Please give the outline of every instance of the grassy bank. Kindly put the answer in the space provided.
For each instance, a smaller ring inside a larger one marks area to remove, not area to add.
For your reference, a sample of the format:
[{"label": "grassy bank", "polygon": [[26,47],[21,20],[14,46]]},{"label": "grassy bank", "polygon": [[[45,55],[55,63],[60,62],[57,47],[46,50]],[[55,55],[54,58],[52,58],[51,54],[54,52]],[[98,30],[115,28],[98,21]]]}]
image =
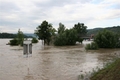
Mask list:
[{"label": "grassy bank", "polygon": [[105,68],[102,69],[94,74],[90,79],[91,80],[120,80],[120,58],[118,59],[117,59],[112,63],[110,65],[106,65]]}]

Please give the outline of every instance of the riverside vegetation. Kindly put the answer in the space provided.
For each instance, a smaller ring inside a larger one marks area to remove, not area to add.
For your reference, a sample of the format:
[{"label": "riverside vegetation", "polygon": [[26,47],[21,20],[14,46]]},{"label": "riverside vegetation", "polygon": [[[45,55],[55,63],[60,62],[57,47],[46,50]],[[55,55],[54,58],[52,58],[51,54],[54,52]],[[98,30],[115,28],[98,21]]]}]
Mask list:
[{"label": "riverside vegetation", "polygon": [[[99,48],[97,47],[102,48],[120,48],[120,39],[119,41],[120,35],[117,34],[112,32],[113,31],[110,31],[105,29],[99,32],[98,33],[94,38],[94,40],[91,44],[87,44],[85,48],[88,50],[94,50]],[[104,68],[98,70],[97,72],[93,72],[92,76],[91,76],[90,80],[120,80],[120,75],[119,77],[120,73],[120,58],[116,59],[114,59],[116,60],[111,63],[104,66],[106,67],[102,67]]]},{"label": "riverside vegetation", "polygon": [[120,58],[116,59],[115,60],[115,61],[111,63],[106,65],[102,70],[101,68],[98,72],[94,72],[92,78],[91,76],[90,80],[120,80]]},{"label": "riverside vegetation", "polygon": [[85,48],[87,50],[94,50],[99,48],[97,47],[102,48],[120,48],[120,39],[119,41],[120,35],[117,34],[112,32],[113,31],[110,31],[105,29],[103,30],[97,33],[99,34],[95,35],[94,40],[91,44],[87,44]]},{"label": "riverside vegetation", "polygon": [[44,21],[36,28],[35,33],[39,38],[39,39],[44,41],[44,46],[45,44],[49,45],[51,43],[55,45],[56,46],[60,46],[71,45],[75,45],[77,40],[78,42],[82,43],[83,39],[81,38],[84,34],[85,36],[87,32],[86,28],[88,27],[83,24],[85,23],[79,23],[74,25],[74,27],[70,29],[66,29],[66,27],[61,23],[59,23],[59,27],[58,30],[54,30],[56,29],[52,27],[52,24],[50,24],[46,21]]},{"label": "riverside vegetation", "polygon": [[[16,36],[16,37],[9,41],[11,42],[9,44],[12,46],[17,46],[18,45],[23,46],[24,36],[23,32],[22,31],[21,32],[19,28],[17,35]],[[39,41],[35,38],[32,38],[32,43],[37,43]]]}]

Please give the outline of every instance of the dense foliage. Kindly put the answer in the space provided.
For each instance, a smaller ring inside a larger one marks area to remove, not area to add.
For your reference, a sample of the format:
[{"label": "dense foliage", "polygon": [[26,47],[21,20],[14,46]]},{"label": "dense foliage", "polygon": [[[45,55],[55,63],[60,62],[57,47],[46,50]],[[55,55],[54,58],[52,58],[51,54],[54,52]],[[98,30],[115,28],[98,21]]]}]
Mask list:
[{"label": "dense foliage", "polygon": [[60,34],[64,32],[66,28],[65,28],[64,24],[60,23],[59,22],[58,34]]},{"label": "dense foliage", "polygon": [[55,29],[53,28],[51,24],[50,25],[47,21],[43,21],[37,28],[35,31],[35,34],[40,38],[38,39],[44,40],[44,46],[45,44],[49,45],[51,41],[52,34],[54,34]]},{"label": "dense foliage", "polygon": [[119,41],[119,36],[118,36],[114,33],[108,30],[102,30],[104,31],[100,31],[96,36],[95,35],[94,42],[96,42],[100,48],[113,48],[117,47],[117,45]]},{"label": "dense foliage", "polygon": [[18,41],[15,37],[14,39],[10,40],[10,45],[14,46],[17,45],[18,45]]},{"label": "dense foliage", "polygon": [[87,27],[83,25],[85,24],[81,23],[75,24],[75,26],[74,27],[70,29],[66,29],[64,25],[61,23],[59,24],[58,33],[55,39],[54,44],[54,45],[58,46],[71,45],[75,45],[77,41],[81,43],[82,43],[83,39],[80,37],[86,34],[86,29]]},{"label": "dense foliage", "polygon": [[67,30],[69,29],[66,29],[66,30],[58,35],[57,36],[55,39],[54,45],[58,46],[71,45],[75,45],[77,36],[74,34],[76,34],[76,30],[72,29]]},{"label": "dense foliage", "polygon": [[38,43],[38,40],[36,38],[32,38],[32,43]]},{"label": "dense foliage", "polygon": [[22,31],[21,32],[19,28],[17,35],[17,38],[16,38],[18,41],[18,45],[23,45],[24,35]]},{"label": "dense foliage", "polygon": [[84,26],[84,24],[83,23],[79,23],[74,25],[74,27],[70,29],[66,29],[64,25],[65,24],[59,23],[59,26],[58,31],[55,35],[56,30],[52,27],[53,26],[46,21],[44,21],[36,28],[35,33],[38,37],[40,39],[44,41],[44,45],[47,44],[48,46],[51,42],[55,43],[53,44],[57,46],[72,45],[75,45],[77,41],[81,43],[82,43],[83,39],[80,37],[86,34],[87,30],[85,29],[88,27]]},{"label": "dense foliage", "polygon": [[79,24],[75,24],[73,28],[77,31],[77,36],[81,37],[82,36],[86,35],[87,31],[86,28],[87,30],[87,26],[84,25],[84,23],[77,23]]},{"label": "dense foliage", "polygon": [[10,40],[10,45],[13,45],[11,46],[16,45],[21,45],[22,47],[23,43],[24,37],[22,30],[21,32],[19,28],[17,35],[17,37],[12,40]]}]

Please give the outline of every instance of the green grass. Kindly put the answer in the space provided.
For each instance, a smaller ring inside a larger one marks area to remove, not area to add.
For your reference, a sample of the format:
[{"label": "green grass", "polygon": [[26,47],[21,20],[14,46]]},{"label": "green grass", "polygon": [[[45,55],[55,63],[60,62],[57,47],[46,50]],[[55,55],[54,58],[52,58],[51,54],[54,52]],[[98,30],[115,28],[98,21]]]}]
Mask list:
[{"label": "green grass", "polygon": [[118,59],[117,59],[113,62],[107,65],[102,69],[95,73],[93,75],[90,79],[91,80],[120,80],[120,58]]}]

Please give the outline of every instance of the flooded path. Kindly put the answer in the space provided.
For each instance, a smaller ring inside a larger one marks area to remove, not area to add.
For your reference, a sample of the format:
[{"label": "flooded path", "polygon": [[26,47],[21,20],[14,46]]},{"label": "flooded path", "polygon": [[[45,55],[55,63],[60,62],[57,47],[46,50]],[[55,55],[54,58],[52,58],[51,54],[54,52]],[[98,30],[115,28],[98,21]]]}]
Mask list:
[{"label": "flooded path", "polygon": [[87,73],[97,67],[102,67],[104,63],[112,59],[116,56],[115,53],[116,53],[120,54],[120,49],[102,49],[94,51],[85,51],[84,49],[84,45],[88,43],[90,42],[84,41],[85,42],[81,45],[71,46],[60,47],[50,46],[43,46],[40,41],[38,44],[33,44],[33,50],[32,57],[27,58],[23,56],[23,48],[18,46],[11,47],[11,46],[5,44],[10,40],[6,39],[0,39],[0,80],[78,80],[78,75],[84,74]]}]

